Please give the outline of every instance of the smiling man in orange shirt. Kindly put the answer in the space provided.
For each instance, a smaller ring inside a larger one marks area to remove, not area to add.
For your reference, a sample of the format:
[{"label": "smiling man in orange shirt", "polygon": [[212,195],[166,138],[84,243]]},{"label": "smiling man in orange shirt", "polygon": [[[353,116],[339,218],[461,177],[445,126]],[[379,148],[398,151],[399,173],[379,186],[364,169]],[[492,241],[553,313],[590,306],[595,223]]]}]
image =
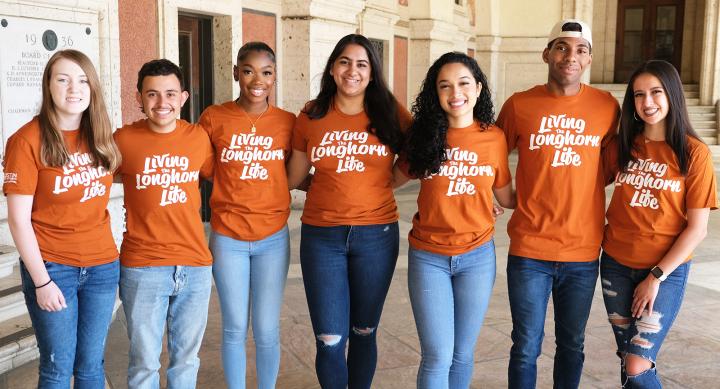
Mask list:
[{"label": "smiling man in orange shirt", "polygon": [[199,211],[200,207],[199,178],[212,176],[214,156],[209,138],[203,129],[178,118],[181,108],[189,94],[184,90],[180,69],[170,61],[163,59],[147,62],[138,74],[138,101],[148,118],[125,126],[115,133],[115,139],[123,158],[119,173],[122,177],[126,215],[126,228],[121,249],[120,295],[125,312],[130,343],[128,378],[128,387],[136,389],[159,389],[160,354],[166,325],[169,356],[166,381],[169,388],[195,388],[199,364],[198,354],[206,324],[212,277],[211,269],[212,261]]},{"label": "smiling man in orange shirt", "polygon": [[504,105],[496,123],[505,131],[509,151],[517,147],[519,156],[516,176],[517,206],[508,225],[508,233],[511,239],[507,269],[509,296],[513,323],[512,346],[508,371],[510,388],[534,388],[537,374],[536,359],[540,356],[547,305],[551,292],[553,297],[556,343],[554,382],[555,388],[578,388],[584,360],[584,331],[589,314],[598,272],[598,259],[604,224],[604,188],[600,166],[600,152],[615,132],[619,111],[618,104],[610,94],[581,83],[580,78],[592,62],[592,38],[589,26],[580,20],[564,20],[553,26],[541,58],[548,66],[548,82],[513,95]]}]

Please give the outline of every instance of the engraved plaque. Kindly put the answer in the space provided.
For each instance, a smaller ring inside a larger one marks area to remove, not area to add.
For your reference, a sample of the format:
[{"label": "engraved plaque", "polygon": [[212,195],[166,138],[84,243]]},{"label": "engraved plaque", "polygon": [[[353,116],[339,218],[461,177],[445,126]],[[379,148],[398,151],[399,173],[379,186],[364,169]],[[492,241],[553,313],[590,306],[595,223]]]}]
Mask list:
[{"label": "engraved plaque", "polygon": [[45,65],[54,52],[65,49],[75,49],[81,51],[89,57],[97,69],[99,54],[99,35],[96,27],[86,23],[73,23],[61,21],[0,15],[0,122],[3,138],[3,150],[8,138],[18,129],[38,113],[42,98],[42,76]]}]

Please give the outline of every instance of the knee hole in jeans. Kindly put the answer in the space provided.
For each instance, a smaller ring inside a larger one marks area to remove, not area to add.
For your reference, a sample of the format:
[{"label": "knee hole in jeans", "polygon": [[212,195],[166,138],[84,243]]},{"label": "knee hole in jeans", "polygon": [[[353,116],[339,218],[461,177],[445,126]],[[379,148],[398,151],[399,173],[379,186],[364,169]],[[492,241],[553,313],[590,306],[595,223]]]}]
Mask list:
[{"label": "knee hole in jeans", "polygon": [[627,353],[629,354],[625,354],[624,363],[624,367],[625,371],[628,376],[636,376],[645,373],[645,372],[654,368],[655,364],[654,362],[648,359],[638,355]]},{"label": "knee hole in jeans", "polygon": [[331,334],[321,334],[316,336],[317,340],[323,343],[324,346],[329,347],[335,346],[339,344],[343,336]]},{"label": "knee hole in jeans", "polygon": [[363,328],[353,327],[352,329],[354,334],[360,336],[370,336],[374,333],[375,329],[374,327],[367,327]]}]

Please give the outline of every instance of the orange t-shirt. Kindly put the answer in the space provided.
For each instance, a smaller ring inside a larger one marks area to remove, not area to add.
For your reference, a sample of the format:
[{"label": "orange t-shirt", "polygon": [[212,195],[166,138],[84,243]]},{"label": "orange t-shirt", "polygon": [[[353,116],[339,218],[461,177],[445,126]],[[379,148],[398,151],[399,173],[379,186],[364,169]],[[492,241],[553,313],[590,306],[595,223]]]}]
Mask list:
[{"label": "orange t-shirt", "polygon": [[597,260],[603,232],[605,202],[602,168],[600,161],[601,147],[606,146],[617,126],[619,107],[617,101],[607,92],[583,84],[576,96],[556,96],[547,91],[543,84],[511,96],[504,104],[496,124],[505,131],[509,150],[518,147],[519,159],[516,174],[517,206],[508,225],[508,233],[511,239],[509,254],[536,259],[564,262],[579,262]]},{"label": "orange t-shirt", "polygon": [[[369,120],[365,112],[352,115],[347,115],[332,107],[323,118],[312,120],[304,113],[300,113],[296,122],[292,142],[293,149],[307,153],[308,159],[315,170],[311,185],[306,198],[303,214],[301,219],[303,223],[318,226],[356,225],[366,225],[390,223],[398,219],[397,208],[392,189],[392,170],[395,156],[390,147],[381,143],[377,137],[366,130]],[[408,111],[398,105],[398,117],[402,129],[406,129],[412,120]]]},{"label": "orange t-shirt", "polygon": [[39,121],[36,117],[17,131],[7,142],[4,161],[4,179],[3,190],[5,194],[33,195],[31,221],[43,260],[70,266],[87,267],[110,263],[118,258],[118,252],[112,235],[109,213],[107,209],[113,177],[104,167],[94,167],[86,143],[79,144],[80,130],[61,131],[71,159],[62,167],[48,167],[41,162],[41,145]]},{"label": "orange t-shirt", "polygon": [[477,122],[468,127],[448,129],[446,154],[449,159],[441,165],[438,173],[422,180],[417,202],[418,210],[413,219],[413,227],[409,234],[409,242],[415,248],[449,256],[465,253],[489,241],[494,234],[493,197],[492,188],[501,188],[510,183],[511,179],[508,164],[505,136],[499,128],[492,126],[483,131]]},{"label": "orange t-shirt", "polygon": [[285,163],[291,149],[290,143],[296,115],[272,106],[259,118],[254,116],[256,132],[251,131],[252,123],[246,114],[233,100],[224,104],[209,106],[201,116],[200,123],[208,133],[215,150],[216,164],[210,205],[212,210],[211,224],[214,231],[238,240],[255,241],[263,239],[280,230],[287,222],[290,211],[290,195],[288,190]]},{"label": "orange t-shirt", "polygon": [[[718,209],[717,186],[711,155],[707,146],[693,137],[687,137],[690,154],[687,177],[680,173],[678,161],[673,151],[665,141],[647,141],[644,136],[638,135],[636,143],[638,148],[637,161],[628,163],[627,172],[618,172],[615,179],[615,188],[607,214],[608,221],[602,246],[605,251],[619,262],[629,267],[639,269],[652,267],[660,261],[687,225],[687,209],[698,208]],[[614,155],[617,156],[617,146],[613,143]],[[616,162],[614,171],[618,171]]]},{"label": "orange t-shirt", "polygon": [[163,134],[154,132],[147,126],[147,120],[141,120],[115,131],[115,139],[123,158],[119,172],[122,176],[126,217],[126,226],[120,257],[122,265],[130,267],[157,266],[209,266],[212,262],[200,216],[201,200],[199,189],[199,178],[212,176],[214,157],[209,138],[201,127],[179,120],[173,132]]}]

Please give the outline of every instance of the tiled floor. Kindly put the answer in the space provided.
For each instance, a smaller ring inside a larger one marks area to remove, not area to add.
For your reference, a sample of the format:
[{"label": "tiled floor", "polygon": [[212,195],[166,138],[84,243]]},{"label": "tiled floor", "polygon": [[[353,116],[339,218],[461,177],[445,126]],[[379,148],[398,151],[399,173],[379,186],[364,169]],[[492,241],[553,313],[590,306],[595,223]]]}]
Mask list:
[{"label": "tiled floor", "polygon": [[[720,388],[720,374],[720,255],[720,212],[712,212],[710,234],[697,251],[683,308],[665,343],[658,360],[658,366],[665,388]],[[418,341],[407,292],[407,242],[405,238],[415,206],[416,186],[411,185],[397,193],[401,214],[401,255],[384,311],[379,331],[379,360],[373,388],[413,388],[420,358]],[[287,285],[281,323],[282,333],[282,357],[278,388],[298,389],[319,387],[314,372],[314,339],[307,310],[297,257],[299,238],[299,211],[294,211],[290,220],[293,254],[290,275]],[[508,304],[505,270],[508,239],[504,229],[510,214],[505,214],[498,220],[496,237],[497,257],[497,276],[491,302],[476,349],[472,388],[502,388],[507,386],[506,372],[512,327]],[[586,359],[581,388],[619,388],[618,361],[614,354],[614,341],[606,316],[600,291],[597,287],[586,335]],[[208,325],[201,352],[201,365],[197,388],[224,388],[220,351],[221,322],[217,297],[213,294]],[[106,357],[108,385],[112,388],[126,388],[127,344],[122,309],[111,328]],[[554,346],[552,311],[548,310],[545,339],[542,354],[538,361],[538,388],[551,388]],[[0,388],[31,388],[36,382],[37,363],[31,363],[0,378]],[[249,340],[248,388],[255,387],[253,345]]]}]

